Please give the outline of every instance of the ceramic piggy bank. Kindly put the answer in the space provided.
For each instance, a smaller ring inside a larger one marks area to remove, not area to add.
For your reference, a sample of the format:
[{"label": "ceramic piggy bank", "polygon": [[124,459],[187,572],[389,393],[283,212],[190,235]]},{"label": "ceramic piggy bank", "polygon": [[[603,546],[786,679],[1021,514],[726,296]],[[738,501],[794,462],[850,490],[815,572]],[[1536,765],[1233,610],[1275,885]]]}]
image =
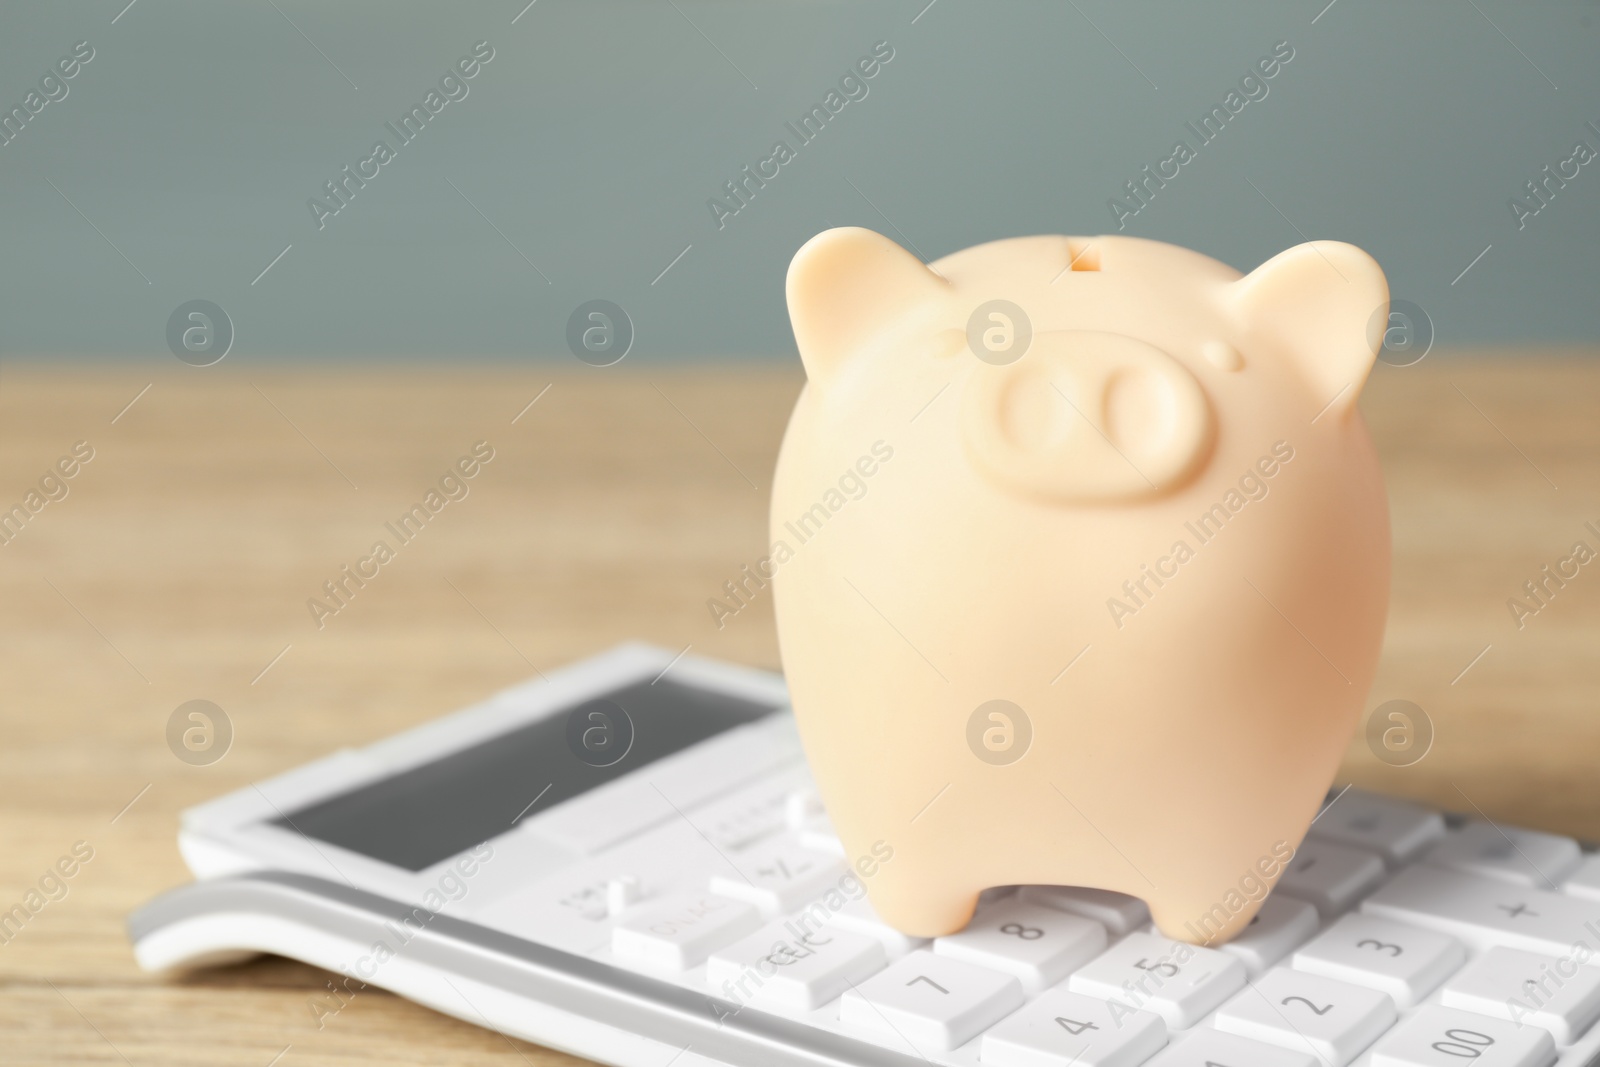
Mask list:
[{"label": "ceramic piggy bank", "polygon": [[849,227],[819,234],[796,254],[787,277],[788,308],[808,380],[785,433],[772,496],[775,601],[782,657],[803,742],[825,806],[850,857],[861,857],[870,900],[883,920],[911,935],[936,936],[962,929],[985,887],[1026,884],[1090,887],[1142,897],[1165,935],[1191,943],[1225,939],[1247,924],[1314,818],[1359,718],[1379,655],[1389,587],[1390,550],[1385,485],[1357,403],[1387,319],[1387,282],[1371,257],[1347,243],[1315,242],[1286,250],[1247,275],[1182,247],[1124,237],[1033,236],[979,245],[926,265],[880,234]]}]

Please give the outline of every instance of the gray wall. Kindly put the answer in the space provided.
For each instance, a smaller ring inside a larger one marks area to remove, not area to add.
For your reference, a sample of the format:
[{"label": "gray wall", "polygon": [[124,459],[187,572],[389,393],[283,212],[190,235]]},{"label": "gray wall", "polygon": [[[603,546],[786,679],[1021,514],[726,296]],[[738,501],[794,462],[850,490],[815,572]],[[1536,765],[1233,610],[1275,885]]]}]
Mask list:
[{"label": "gray wall", "polygon": [[[1122,231],[1189,245],[1246,269],[1305,236],[1355,241],[1386,265],[1395,294],[1425,308],[1443,345],[1599,340],[1600,160],[1585,166],[1520,228],[1507,202],[1581,140],[1600,151],[1600,4],[1343,0],[1155,4],[949,0],[858,3],[550,0],[433,4],[288,0],[8,3],[0,12],[0,110],[15,108],[76,42],[88,40],[95,57],[0,150],[0,355],[128,354],[167,359],[168,315],[191,298],[219,303],[235,325],[234,361],[333,356],[570,358],[565,324],[578,303],[604,297],[626,308],[637,332],[631,360],[793,353],[781,299],[783,270],[796,246],[827,225],[871,225],[932,258],[987,239],[1034,232],[1099,233],[1117,228],[1108,203],[1141,168],[1167,158],[1196,121],[1282,40],[1295,55]],[[706,202],[745,165],[767,158],[796,121],[880,40],[894,55],[816,138],[720,228]],[[307,204],[347,164],[354,167],[407,111],[480,39],[495,57],[321,229]]]}]

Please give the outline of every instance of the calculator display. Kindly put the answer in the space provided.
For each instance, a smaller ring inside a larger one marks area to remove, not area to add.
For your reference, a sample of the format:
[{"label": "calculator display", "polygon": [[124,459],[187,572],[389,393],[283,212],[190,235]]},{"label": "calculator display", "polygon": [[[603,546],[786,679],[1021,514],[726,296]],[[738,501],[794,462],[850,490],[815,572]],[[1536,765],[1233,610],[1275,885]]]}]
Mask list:
[{"label": "calculator display", "polygon": [[660,679],[654,683],[639,683],[574,705],[467,748],[284,815],[273,824],[404,869],[418,871],[506,831],[521,820],[724,731],[765,716],[779,707]]}]

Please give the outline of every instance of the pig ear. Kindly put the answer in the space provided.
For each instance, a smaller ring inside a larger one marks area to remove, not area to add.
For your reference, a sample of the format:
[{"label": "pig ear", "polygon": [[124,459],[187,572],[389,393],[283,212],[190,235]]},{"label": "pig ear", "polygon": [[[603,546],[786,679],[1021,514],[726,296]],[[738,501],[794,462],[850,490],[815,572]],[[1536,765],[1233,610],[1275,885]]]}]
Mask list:
[{"label": "pig ear", "polygon": [[1387,324],[1388,285],[1380,267],[1367,253],[1347,243],[1320,241],[1298,245],[1280,253],[1232,285],[1232,297],[1248,331],[1266,345],[1282,353],[1296,365],[1330,415],[1341,416],[1353,409],[1381,344],[1382,327]]},{"label": "pig ear", "polygon": [[887,328],[921,307],[938,300],[948,288],[947,283],[919,260],[889,239],[865,228],[845,227],[825,231],[812,238],[797,252],[789,268],[786,282],[788,308],[798,348],[809,379],[814,382],[826,380],[838,366]]}]

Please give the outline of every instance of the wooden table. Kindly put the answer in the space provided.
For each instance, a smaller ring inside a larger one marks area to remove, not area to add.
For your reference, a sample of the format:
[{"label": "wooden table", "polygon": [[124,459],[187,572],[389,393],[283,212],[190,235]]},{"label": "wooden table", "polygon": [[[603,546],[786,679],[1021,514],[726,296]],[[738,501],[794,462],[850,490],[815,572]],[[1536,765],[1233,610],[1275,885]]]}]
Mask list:
[{"label": "wooden table", "polygon": [[[173,842],[180,809],[345,746],[366,743],[628,637],[768,667],[778,665],[769,600],[715,628],[704,601],[765,547],[764,509],[775,450],[800,381],[796,371],[721,366],[678,372],[636,361],[605,370],[536,364],[449,370],[380,366],[268,371],[240,359],[197,370],[167,358],[53,369],[6,366],[0,374],[0,507],[9,508],[81,439],[95,455],[0,553],[0,909],[9,909],[81,840],[94,855],[0,952],[0,1062],[265,1066],[284,1049],[283,1067],[352,1062],[554,1064],[568,1059],[435,1014],[373,989],[318,1031],[309,1003],[328,976],[301,964],[272,959],[172,980],[137,971],[122,928],[131,908],[187,878]],[[1423,706],[1437,730],[1433,751],[1411,768],[1385,766],[1357,738],[1342,770],[1345,780],[1512,822],[1600,839],[1600,654],[1600,565],[1587,567],[1519,631],[1505,603],[1531,577],[1600,525],[1600,361],[1548,358],[1453,359],[1437,354],[1410,368],[1379,367],[1363,402],[1388,472],[1396,550],[1393,608],[1383,669],[1369,705],[1401,697]],[[453,502],[319,630],[305,605],[479,439],[496,449],[463,500]],[[195,767],[176,759],[164,739],[169,715],[191,698],[217,702],[232,720],[236,739],[221,762]]]}]

